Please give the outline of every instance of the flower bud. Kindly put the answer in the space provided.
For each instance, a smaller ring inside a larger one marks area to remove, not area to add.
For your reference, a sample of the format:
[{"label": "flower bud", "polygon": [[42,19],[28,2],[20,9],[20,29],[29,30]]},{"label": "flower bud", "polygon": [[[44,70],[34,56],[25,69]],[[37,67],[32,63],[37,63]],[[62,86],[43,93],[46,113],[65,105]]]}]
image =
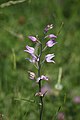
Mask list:
[{"label": "flower bud", "polygon": [[57,42],[54,40],[49,40],[46,44],[47,47],[51,47],[55,45]]},{"label": "flower bud", "polygon": [[36,42],[37,40],[37,38],[33,36],[28,36],[28,37],[31,41]]},{"label": "flower bud", "polygon": [[43,94],[40,92],[38,92],[34,95],[37,96],[42,96],[43,98]]},{"label": "flower bud", "polygon": [[30,71],[28,71],[29,75],[29,78],[32,80],[36,79],[35,78],[35,73]]},{"label": "flower bud", "polygon": [[49,31],[48,30],[52,29],[53,28],[53,24],[49,24],[51,25],[47,25],[44,30],[45,33]]}]

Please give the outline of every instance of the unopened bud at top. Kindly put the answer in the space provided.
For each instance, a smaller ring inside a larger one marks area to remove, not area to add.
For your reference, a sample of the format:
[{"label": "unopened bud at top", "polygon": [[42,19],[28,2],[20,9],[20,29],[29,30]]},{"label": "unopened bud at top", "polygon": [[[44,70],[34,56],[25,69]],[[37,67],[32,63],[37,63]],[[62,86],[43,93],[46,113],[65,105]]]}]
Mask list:
[{"label": "unopened bud at top", "polygon": [[51,25],[47,25],[44,30],[45,33],[49,31],[48,30],[52,29],[53,28],[53,24],[49,24]]}]

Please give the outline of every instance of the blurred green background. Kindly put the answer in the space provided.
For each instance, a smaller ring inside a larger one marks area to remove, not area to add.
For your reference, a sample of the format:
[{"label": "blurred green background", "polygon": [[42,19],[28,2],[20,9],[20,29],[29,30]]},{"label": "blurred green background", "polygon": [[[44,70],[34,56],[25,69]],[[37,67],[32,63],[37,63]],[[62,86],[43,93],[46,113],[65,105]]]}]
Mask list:
[{"label": "blurred green background", "polygon": [[[33,81],[29,80],[27,72],[29,70],[37,72],[36,71],[34,67],[34,66],[24,59],[29,55],[25,53],[24,52],[25,47],[27,44],[34,47],[34,44],[26,37],[29,35],[39,35],[40,38],[43,34],[43,31],[46,25],[49,24],[53,23],[54,27],[50,32],[56,35],[60,29],[61,23],[63,22],[64,24],[57,39],[58,43],[54,47],[50,48],[47,49],[45,53],[55,53],[55,58],[56,64],[51,64],[45,63],[43,67],[42,74],[46,74],[48,75],[50,79],[48,83],[51,89],[51,94],[47,95],[46,96],[44,100],[44,108],[44,113],[43,120],[54,120],[55,114],[57,118],[58,114],[59,113],[56,114],[57,111],[60,106],[62,106],[59,112],[64,114],[64,119],[58,118],[56,119],[59,120],[80,120],[80,113],[79,115],[80,109],[80,40],[80,1],[78,0],[26,0],[25,2],[13,5],[7,6],[1,8],[1,4],[5,2],[8,2],[8,0],[0,0],[0,115],[2,114],[3,119],[1,120],[37,120],[39,117],[39,108],[37,104],[29,102],[30,101],[21,100],[22,97],[28,100],[38,100],[38,98],[33,96],[38,90],[38,85]],[[61,66],[63,71],[62,76],[62,81],[63,89],[60,91],[56,91],[55,86],[56,82],[57,84],[59,69]],[[74,101],[78,95],[78,102]],[[20,100],[15,100],[15,98],[20,99]],[[64,100],[65,98],[65,102],[64,104]],[[44,84],[46,84],[45,81]]]}]

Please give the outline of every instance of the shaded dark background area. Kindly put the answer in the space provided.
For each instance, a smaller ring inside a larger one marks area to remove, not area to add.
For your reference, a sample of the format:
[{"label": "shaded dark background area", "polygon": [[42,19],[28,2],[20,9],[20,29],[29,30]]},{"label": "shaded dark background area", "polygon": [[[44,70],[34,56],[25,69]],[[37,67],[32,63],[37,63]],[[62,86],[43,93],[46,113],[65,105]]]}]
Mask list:
[{"label": "shaded dark background area", "polygon": [[[43,120],[54,120],[54,117],[59,107],[62,106],[58,114],[56,115],[58,116],[59,113],[63,114],[63,119],[59,117],[56,118],[59,120],[78,120],[80,119],[80,113],[79,115],[80,107],[80,1],[78,0],[43,0],[27,0],[24,2],[13,5],[7,6],[1,8],[1,4],[8,2],[8,0],[0,0],[0,114],[2,114],[4,120],[37,120],[39,112],[38,109],[39,109],[37,104],[29,102],[30,101],[21,100],[21,98],[24,98],[28,100],[32,100],[34,99],[38,100],[38,98],[35,98],[34,95],[38,89],[38,87],[34,81],[29,80],[29,78],[27,72],[29,70],[36,72],[37,72],[33,65],[29,63],[29,62],[25,60],[25,57],[28,57],[28,54],[24,53],[25,45],[29,45],[34,47],[34,45],[28,38],[29,35],[35,35],[33,36],[39,35],[40,39],[42,37],[45,26],[52,23],[54,26],[50,33],[52,33],[56,35],[59,31],[60,30],[60,34],[58,36],[57,40],[58,44],[51,48],[48,48],[45,52],[45,54],[50,53],[55,53],[55,60],[56,64],[52,64],[44,63],[42,74],[46,73],[49,77],[50,79],[48,83],[47,84],[50,86],[51,92],[50,94],[46,95],[45,99],[45,103],[44,114]],[[61,83],[63,87],[62,91],[56,90],[55,85],[57,84],[59,69],[61,66],[62,68],[62,79]],[[64,23],[64,24],[61,30],[60,29],[60,28],[62,23]],[[15,100],[16,97],[19,100]],[[44,86],[46,83],[43,84]],[[65,98],[65,103],[64,101]]]}]

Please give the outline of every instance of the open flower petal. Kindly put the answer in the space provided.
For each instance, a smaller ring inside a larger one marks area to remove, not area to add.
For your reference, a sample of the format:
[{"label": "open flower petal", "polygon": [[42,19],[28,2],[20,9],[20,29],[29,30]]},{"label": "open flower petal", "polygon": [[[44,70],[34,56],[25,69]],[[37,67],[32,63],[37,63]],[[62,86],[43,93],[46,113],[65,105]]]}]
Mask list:
[{"label": "open flower petal", "polygon": [[33,54],[35,49],[34,48],[27,45],[26,48],[27,49],[23,51],[30,53],[31,54]]},{"label": "open flower petal", "polygon": [[47,38],[56,38],[58,37],[53,34],[51,34],[47,36],[49,37]]},{"label": "open flower petal", "polygon": [[43,80],[47,80],[48,82],[48,77],[43,75],[41,75],[41,79]]},{"label": "open flower petal", "polygon": [[54,40],[49,40],[46,44],[46,46],[50,47],[54,46],[57,42]]},{"label": "open flower petal", "polygon": [[43,75],[40,76],[42,77],[38,77],[36,82],[38,83],[40,80],[44,80],[48,81],[48,77]]},{"label": "open flower petal", "polygon": [[31,41],[36,42],[37,40],[37,38],[33,36],[28,36],[28,37]]},{"label": "open flower petal", "polygon": [[28,58],[24,58],[27,60],[32,63],[34,63],[38,61],[38,59],[36,55],[32,54],[30,54],[32,58],[33,59]]},{"label": "open flower petal", "polygon": [[26,51],[25,49],[24,51],[30,54],[32,58],[33,59],[25,58],[28,60],[33,63],[37,62],[38,61],[38,57],[34,54],[35,49],[34,48],[27,45],[26,47]]},{"label": "open flower petal", "polygon": [[31,54],[32,58],[32,62],[34,63],[38,61],[38,59],[36,55],[35,54]]},{"label": "open flower petal", "polygon": [[49,54],[45,56],[46,62],[51,62],[55,63],[54,60],[51,59],[55,57],[55,55],[53,54]]},{"label": "open flower petal", "polygon": [[53,34],[48,34],[50,35],[45,36],[45,38],[52,38],[50,39],[55,38],[56,38],[58,37]]}]

